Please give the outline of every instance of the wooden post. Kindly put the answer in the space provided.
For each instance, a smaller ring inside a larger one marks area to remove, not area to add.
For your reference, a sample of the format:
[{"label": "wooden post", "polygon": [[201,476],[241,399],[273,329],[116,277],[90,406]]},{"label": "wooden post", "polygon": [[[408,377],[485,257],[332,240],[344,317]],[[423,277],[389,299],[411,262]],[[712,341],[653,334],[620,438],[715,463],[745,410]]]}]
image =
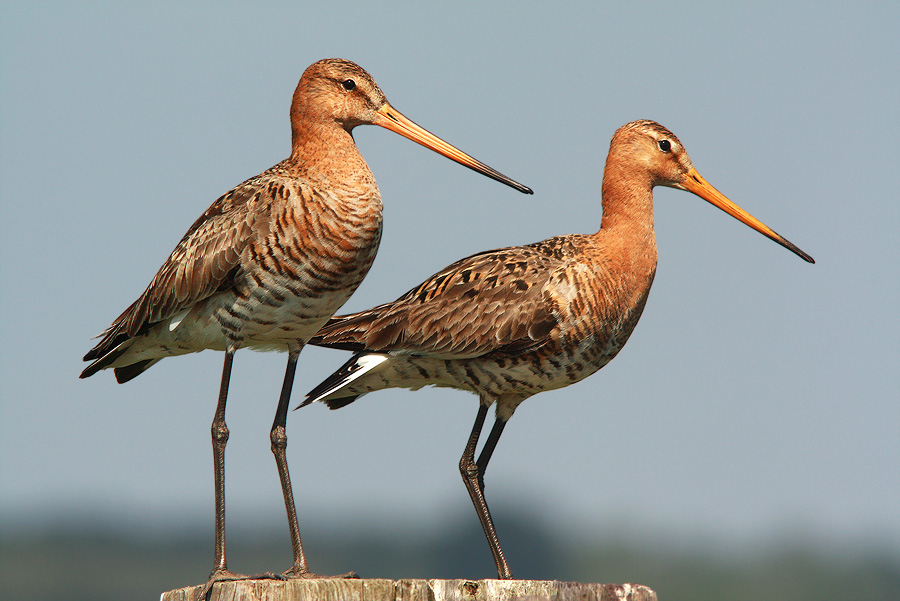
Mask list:
[{"label": "wooden post", "polygon": [[[224,582],[215,584],[208,601],[515,601],[657,601],[656,592],[642,585],[625,584],[621,585],[552,581],[496,580],[426,580],[352,579],[317,579],[284,581],[266,580],[255,580]],[[198,585],[162,593],[160,601],[196,601],[202,586]]]}]

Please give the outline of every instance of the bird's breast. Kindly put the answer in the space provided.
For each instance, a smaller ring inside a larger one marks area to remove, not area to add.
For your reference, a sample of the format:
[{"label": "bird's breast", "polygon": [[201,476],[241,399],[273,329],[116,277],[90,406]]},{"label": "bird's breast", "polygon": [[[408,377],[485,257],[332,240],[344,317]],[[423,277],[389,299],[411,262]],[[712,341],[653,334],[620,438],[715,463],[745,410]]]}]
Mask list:
[{"label": "bird's breast", "polygon": [[505,386],[518,392],[533,394],[545,390],[560,388],[579,381],[593,374],[612,360],[624,346],[634,330],[645,306],[653,276],[653,272],[642,274],[630,273],[617,275],[605,268],[587,263],[576,263],[565,270],[548,290],[555,305],[555,315],[559,323],[545,344],[521,356],[501,360],[495,372],[504,374]]},{"label": "bird's breast", "polygon": [[286,192],[280,205],[273,206],[265,233],[252,241],[244,251],[243,271],[234,288],[234,303],[224,313],[225,320],[241,324],[240,333],[249,346],[279,345],[282,341],[305,343],[344,303],[360,284],[372,265],[380,242],[382,227],[382,204],[377,188],[341,194],[301,185]]},{"label": "bird's breast", "polygon": [[559,304],[559,319],[560,325],[556,353],[569,358],[573,365],[567,370],[572,374],[589,375],[610,361],[624,346],[637,324],[646,303],[655,272],[654,265],[642,270],[629,269],[625,270],[611,268],[609,263],[579,265],[577,269],[570,269],[567,275],[571,281],[570,296]]}]

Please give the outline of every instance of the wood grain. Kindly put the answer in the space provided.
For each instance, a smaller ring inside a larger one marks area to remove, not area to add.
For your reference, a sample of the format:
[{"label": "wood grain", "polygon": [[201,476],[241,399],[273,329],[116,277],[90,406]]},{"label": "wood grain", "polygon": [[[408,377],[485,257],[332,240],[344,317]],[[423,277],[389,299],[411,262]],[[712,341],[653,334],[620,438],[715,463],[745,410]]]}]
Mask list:
[{"label": "wood grain", "polygon": [[[656,592],[644,586],[631,584],[608,584],[550,581],[502,580],[444,580],[334,579],[284,581],[254,580],[216,583],[209,597],[209,601],[513,601],[536,601],[543,600],[566,601],[657,601]],[[160,601],[195,601],[202,587],[197,585],[162,593]]]}]

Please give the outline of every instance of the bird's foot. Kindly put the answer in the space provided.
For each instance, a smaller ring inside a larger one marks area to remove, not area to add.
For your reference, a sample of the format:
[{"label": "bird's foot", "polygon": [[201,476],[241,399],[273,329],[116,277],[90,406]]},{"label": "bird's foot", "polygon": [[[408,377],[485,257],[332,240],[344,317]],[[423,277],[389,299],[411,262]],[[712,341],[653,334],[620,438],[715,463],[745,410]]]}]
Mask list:
[{"label": "bird's foot", "polygon": [[220,582],[246,580],[260,580],[264,579],[279,580],[286,580],[285,576],[271,572],[249,575],[238,574],[226,569],[216,569],[211,573],[207,582],[203,587],[197,597],[197,601],[205,601],[208,599],[214,584]]}]

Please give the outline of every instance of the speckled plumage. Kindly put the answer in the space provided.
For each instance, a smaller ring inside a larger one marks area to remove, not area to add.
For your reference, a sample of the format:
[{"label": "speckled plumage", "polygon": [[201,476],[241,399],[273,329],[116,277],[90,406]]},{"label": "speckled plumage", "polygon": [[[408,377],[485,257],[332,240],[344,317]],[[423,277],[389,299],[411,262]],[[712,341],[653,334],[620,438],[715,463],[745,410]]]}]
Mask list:
[{"label": "speckled plumage", "polygon": [[[639,275],[633,272],[621,280],[612,279],[595,237],[569,234],[533,244],[481,253],[456,262],[395,301],[360,313],[334,318],[310,343],[355,351],[390,354],[389,360],[353,385],[324,395],[329,406],[364,393],[391,387],[420,388],[426,385],[453,387],[478,394],[487,405],[497,401],[497,415],[507,421],[521,401],[538,392],[564,387],[588,376],[610,361],[626,342],[642,311],[655,266],[655,252]],[[308,395],[312,400],[340,379],[339,375]],[[614,315],[610,307],[623,307]],[[625,302],[603,303],[610,298]]]},{"label": "speckled plumage", "polygon": [[84,359],[97,361],[85,371],[84,378],[103,368],[114,367],[120,383],[136,376],[131,366],[145,361],[144,370],[161,358],[209,349],[220,350],[245,348],[298,351],[310,336],[348,299],[369,270],[378,248],[382,226],[381,201],[375,182],[343,197],[312,186],[302,178],[292,177],[285,165],[281,164],[243,183],[216,201],[186,234],[140,298],[125,311],[104,334],[103,339]]},{"label": "speckled plumage", "polygon": [[203,595],[215,581],[243,578],[227,570],[224,540],[224,451],[228,436],[225,409],[233,355],[240,348],[288,351],[288,366],[270,437],[277,464],[291,531],[294,564],[284,577],[313,577],[303,555],[287,467],[285,421],[298,354],[306,342],[353,293],[372,265],[382,233],[382,201],[374,178],[354,142],[351,132],[358,125],[373,124],[385,127],[485,175],[529,194],[530,190],[428,133],[391,107],[375,81],[359,65],[340,59],[327,59],[310,65],[299,81],[291,106],[292,151],[289,157],[268,170],[244,182],[215,201],[189,229],[142,295],[104,331],[98,344],[83,358],[92,362],[81,374],[82,379],[112,367],[119,382],[127,382],[166,357],[209,349],[225,351],[222,382],[212,430],[216,484],[216,563]]},{"label": "speckled plumage", "polygon": [[[660,184],[694,192],[807,260],[811,258],[728,200],[699,177],[676,135],[656,122],[643,120],[624,125],[613,136],[604,173],[602,193],[603,213],[600,230],[594,234],[560,236],[531,245],[501,249],[473,255],[446,268],[395,301],[359,313],[334,317],[309,343],[357,352],[348,362],[308,394],[302,406],[321,400],[334,410],[369,392],[394,387],[417,389],[429,385],[455,388],[475,393],[481,398],[478,416],[459,466],[490,544],[500,578],[512,578],[498,541],[483,495],[483,474],[503,428],[521,402],[539,392],[561,388],[586,378],[606,365],[622,348],[633,331],[644,308],[656,270],[657,250],[654,232],[652,188]],[[488,406],[496,404],[496,423],[477,462],[473,455]]]}]

